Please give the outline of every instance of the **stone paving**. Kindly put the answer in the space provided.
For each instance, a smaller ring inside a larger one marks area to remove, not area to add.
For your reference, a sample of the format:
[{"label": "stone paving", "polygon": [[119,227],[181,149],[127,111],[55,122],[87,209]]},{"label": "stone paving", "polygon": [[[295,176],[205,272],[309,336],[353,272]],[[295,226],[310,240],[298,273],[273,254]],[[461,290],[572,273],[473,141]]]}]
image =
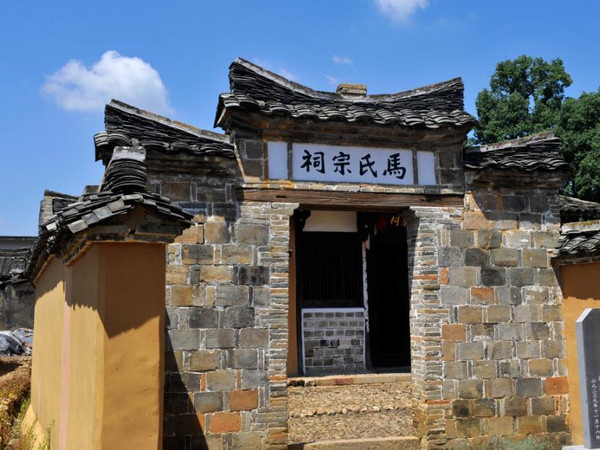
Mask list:
[{"label": "stone paving", "polygon": [[289,386],[288,391],[289,407],[288,411],[289,443],[311,442],[330,440],[368,438],[379,438],[395,436],[415,436],[412,420],[412,381],[402,381],[368,384],[341,384],[349,379],[341,379],[339,385],[319,385],[310,381],[308,386]]}]

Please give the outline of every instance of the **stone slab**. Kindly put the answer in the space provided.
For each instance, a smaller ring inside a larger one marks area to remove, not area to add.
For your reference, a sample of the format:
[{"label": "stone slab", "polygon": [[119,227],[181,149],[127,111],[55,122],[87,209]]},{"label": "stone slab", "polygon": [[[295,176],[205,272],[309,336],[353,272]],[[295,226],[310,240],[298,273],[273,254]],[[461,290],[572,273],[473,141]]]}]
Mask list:
[{"label": "stone slab", "polygon": [[578,360],[582,409],[582,420],[585,448],[600,448],[600,347],[598,343],[600,339],[600,308],[586,308],[576,322],[576,329],[578,353]]},{"label": "stone slab", "polygon": [[420,439],[415,436],[405,436],[403,437],[373,438],[327,441],[323,441],[304,444],[293,444],[288,446],[288,449],[295,450],[305,449],[306,450],[332,450],[336,449],[353,450],[395,450],[399,449],[410,450],[416,450],[420,449]]}]

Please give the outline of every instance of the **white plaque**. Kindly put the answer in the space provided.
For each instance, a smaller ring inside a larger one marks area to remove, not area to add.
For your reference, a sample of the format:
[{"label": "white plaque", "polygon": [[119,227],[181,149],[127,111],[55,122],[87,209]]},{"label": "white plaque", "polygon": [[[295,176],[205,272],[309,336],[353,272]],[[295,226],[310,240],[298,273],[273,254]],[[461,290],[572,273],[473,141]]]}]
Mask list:
[{"label": "white plaque", "polygon": [[[310,181],[334,183],[355,183],[401,185],[415,185],[415,179],[413,168],[413,151],[405,149],[377,148],[350,146],[293,143],[291,159],[292,165],[291,179],[297,181]],[[287,142],[268,142],[269,174],[269,179],[288,179],[288,161]],[[419,185],[436,185],[435,168],[435,154],[430,151],[417,151],[417,168]]]},{"label": "white plaque", "polygon": [[294,180],[333,182],[408,185],[414,184],[412,150],[405,150],[308,144],[299,144],[293,143],[292,174]]}]

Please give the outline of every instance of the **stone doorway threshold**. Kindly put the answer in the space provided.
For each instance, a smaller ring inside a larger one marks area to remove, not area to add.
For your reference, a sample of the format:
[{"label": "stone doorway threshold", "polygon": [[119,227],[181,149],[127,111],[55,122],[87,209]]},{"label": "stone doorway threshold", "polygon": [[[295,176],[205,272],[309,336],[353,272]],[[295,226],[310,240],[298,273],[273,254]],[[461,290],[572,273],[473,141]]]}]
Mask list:
[{"label": "stone doorway threshold", "polygon": [[293,450],[333,450],[337,449],[352,450],[420,450],[420,439],[414,436],[408,436],[406,437],[396,437],[364,439],[341,440],[327,441],[323,441],[304,444],[292,444],[288,445],[288,449]]},{"label": "stone doorway threshold", "polygon": [[341,375],[317,377],[294,377],[288,379],[288,424],[290,448],[297,449],[305,448],[314,450],[340,448],[358,449],[419,448],[420,441],[415,435],[413,424],[412,397],[412,379],[409,373],[369,373],[365,374]]},{"label": "stone doorway threshold", "polygon": [[385,383],[410,382],[412,378],[411,373],[368,373],[364,374],[337,375],[319,376],[306,376],[288,377],[287,382],[288,386],[329,386],[344,385],[367,384]]}]

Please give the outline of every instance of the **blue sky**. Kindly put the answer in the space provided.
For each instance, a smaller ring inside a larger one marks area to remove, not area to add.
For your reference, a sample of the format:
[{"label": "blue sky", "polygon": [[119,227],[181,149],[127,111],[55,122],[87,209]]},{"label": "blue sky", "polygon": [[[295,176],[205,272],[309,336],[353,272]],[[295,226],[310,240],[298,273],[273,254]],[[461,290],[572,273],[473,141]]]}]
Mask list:
[{"label": "blue sky", "polygon": [[236,1],[82,1],[3,1],[0,27],[0,235],[36,235],[39,204],[44,188],[78,195],[86,184],[98,184],[103,171],[100,163],[94,163],[93,134],[103,129],[102,106],[111,96],[206,129],[212,129],[218,94],[228,90],[228,65],[240,56],[318,90],[334,90],[338,82],[367,83],[369,93],[392,93],[460,76],[465,84],[465,107],[474,115],[476,94],[487,85],[497,62],[525,54],[550,59],[561,57],[574,82],[566,94],[576,97],[583,91],[596,91],[600,86],[600,38],[598,34],[599,2],[594,0],[565,2],[549,0],[418,0]]}]

